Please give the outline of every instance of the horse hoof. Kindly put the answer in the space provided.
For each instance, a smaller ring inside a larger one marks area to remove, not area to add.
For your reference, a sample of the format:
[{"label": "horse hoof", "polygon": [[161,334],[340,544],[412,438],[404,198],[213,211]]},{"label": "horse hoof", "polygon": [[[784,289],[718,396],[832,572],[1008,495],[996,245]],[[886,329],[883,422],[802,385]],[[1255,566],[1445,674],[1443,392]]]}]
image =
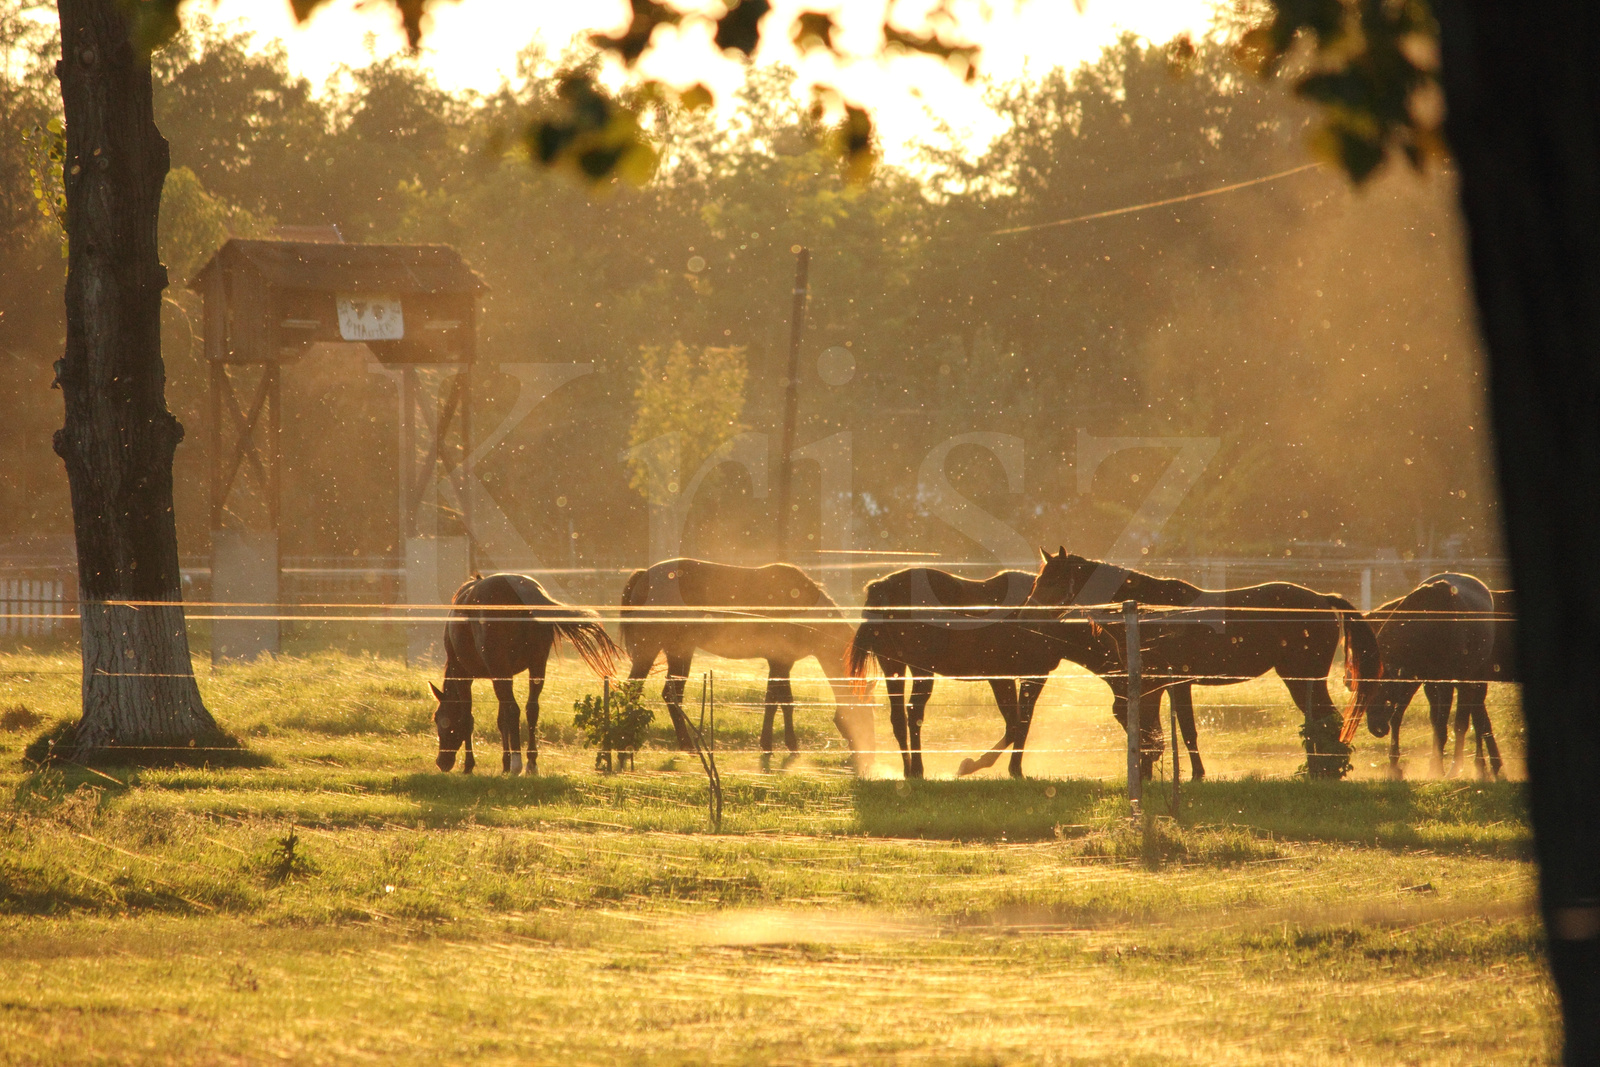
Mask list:
[{"label": "horse hoof", "polygon": [[790,769],[800,761],[801,757],[798,752],[791,752],[785,756],[781,764],[781,769],[786,770]]},{"label": "horse hoof", "polygon": [[963,777],[969,775],[978,769],[977,761],[971,758],[963,758],[958,768],[957,777]]}]

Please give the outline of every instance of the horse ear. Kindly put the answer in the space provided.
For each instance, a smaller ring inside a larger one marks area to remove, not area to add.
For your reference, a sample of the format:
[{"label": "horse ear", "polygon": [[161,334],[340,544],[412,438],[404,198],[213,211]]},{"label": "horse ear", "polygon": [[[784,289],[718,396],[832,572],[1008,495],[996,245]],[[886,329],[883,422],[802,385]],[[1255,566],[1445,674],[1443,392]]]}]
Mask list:
[{"label": "horse ear", "polygon": [[1040,547],[1039,551],[1043,561],[1048,562],[1053,558],[1046,548]]},{"label": "horse ear", "polygon": [[1067,551],[1064,546],[1058,546],[1058,559],[1065,560],[1067,556]]},{"label": "horse ear", "polygon": [[433,694],[441,703],[444,699],[444,694],[437,686],[430,682],[429,684]]}]

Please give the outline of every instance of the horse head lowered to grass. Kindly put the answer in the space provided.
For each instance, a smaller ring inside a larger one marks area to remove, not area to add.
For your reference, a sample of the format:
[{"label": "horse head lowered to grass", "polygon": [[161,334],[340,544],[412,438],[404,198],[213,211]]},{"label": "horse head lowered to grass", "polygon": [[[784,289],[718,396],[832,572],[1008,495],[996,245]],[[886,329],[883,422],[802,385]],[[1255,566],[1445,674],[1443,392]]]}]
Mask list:
[{"label": "horse head lowered to grass", "polygon": [[[1462,771],[1466,728],[1470,721],[1477,735],[1477,767],[1480,777],[1501,776],[1503,763],[1487,712],[1486,700],[1489,682],[1514,680],[1510,662],[1500,663],[1496,650],[1504,652],[1509,643],[1511,594],[1492,592],[1484,582],[1471,575],[1444,573],[1430,577],[1406,595],[1381,605],[1366,617],[1376,627],[1384,668],[1367,712],[1367,724],[1373,736],[1389,738],[1389,776],[1402,777],[1399,732],[1403,714],[1420,687],[1428,699],[1433,730],[1432,769],[1435,774],[1444,775],[1443,752],[1449,728],[1452,699],[1457,703],[1455,758],[1449,772],[1452,777]],[[1347,739],[1355,734],[1360,719],[1353,717],[1346,722],[1344,734]]]},{"label": "horse head lowered to grass", "polygon": [[516,574],[495,574],[487,576],[475,575],[458,588],[452,598],[453,610],[445,628],[446,665],[443,689],[431,686],[438,703],[434,717],[439,739],[437,765],[443,772],[453,769],[457,752],[464,748],[463,772],[471,773],[475,763],[472,747],[473,724],[471,686],[474,678],[491,678],[499,705],[498,723],[502,744],[502,771],[522,774],[524,767],[520,738],[520,716],[511,681],[515,673],[529,672],[529,694],[526,707],[528,734],[526,773],[536,774],[539,701],[550,651],[558,638],[569,642],[582,660],[600,676],[612,675],[621,650],[604,630],[595,612],[556,602],[535,579]]}]

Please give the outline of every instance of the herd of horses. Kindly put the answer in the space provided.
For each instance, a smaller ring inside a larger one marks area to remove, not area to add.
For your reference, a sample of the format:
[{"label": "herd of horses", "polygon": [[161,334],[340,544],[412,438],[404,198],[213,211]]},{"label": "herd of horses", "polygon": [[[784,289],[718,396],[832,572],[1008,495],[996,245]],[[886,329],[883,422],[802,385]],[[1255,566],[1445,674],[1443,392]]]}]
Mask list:
[{"label": "herd of horses", "polygon": [[[1364,718],[1375,737],[1389,736],[1390,774],[1400,776],[1400,717],[1420,687],[1428,700],[1433,731],[1432,768],[1440,775],[1455,705],[1455,749],[1449,775],[1462,773],[1467,728],[1475,733],[1477,774],[1501,777],[1503,763],[1486,709],[1488,683],[1516,681],[1512,657],[1513,597],[1465,574],[1436,574],[1405,595],[1364,614],[1345,598],[1284,581],[1214,591],[1075,555],[1063,549],[1043,556],[1037,573],[1009,569],[979,582],[926,566],[904,569],[867,584],[858,627],[816,581],[789,563],[747,568],[691,559],[671,559],[632,573],[622,590],[619,646],[592,610],[560,604],[535,579],[515,574],[474,575],[457,589],[444,637],[445,679],[437,697],[438,768],[449,772],[464,747],[463,770],[473,770],[471,680],[490,679],[498,700],[503,772],[537,773],[539,698],[555,642],[566,641],[595,673],[609,678],[625,658],[631,679],[644,679],[664,655],[667,675],[662,694],[681,748],[694,747],[682,700],[694,653],[768,661],[761,747],[765,766],[772,756],[775,716],[781,708],[789,758],[797,753],[791,672],[797,661],[815,657],[833,689],[836,726],[850,746],[858,773],[870,767],[874,745],[868,667],[874,660],[883,677],[905,777],[923,777],[921,727],[936,676],[983,681],[991,687],[1005,729],[985,754],[962,762],[961,775],[990,766],[1010,750],[1009,772],[1018,778],[1035,706],[1049,674],[1064,661],[1080,665],[1110,686],[1115,718],[1126,727],[1129,692],[1127,633],[1118,604],[1137,602],[1140,707],[1155,707],[1165,692],[1196,778],[1203,778],[1191,687],[1229,685],[1275,672],[1309,724],[1339,715],[1326,682],[1341,645],[1350,699],[1338,738],[1347,746]],[[1139,763],[1147,777],[1164,748],[1160,716],[1140,715]],[[511,678],[528,672],[526,762]]]}]

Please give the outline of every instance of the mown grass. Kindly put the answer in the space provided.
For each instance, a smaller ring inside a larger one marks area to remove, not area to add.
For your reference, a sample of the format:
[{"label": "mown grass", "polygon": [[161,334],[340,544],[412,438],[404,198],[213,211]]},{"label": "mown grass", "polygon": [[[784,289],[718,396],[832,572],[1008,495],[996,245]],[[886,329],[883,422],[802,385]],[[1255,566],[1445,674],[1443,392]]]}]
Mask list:
[{"label": "mown grass", "polygon": [[[571,701],[594,683],[566,669],[546,689],[541,777],[502,778],[480,712],[479,775],[434,772],[426,674],[377,657],[322,653],[206,673],[201,685],[216,716],[269,762],[248,768],[30,769],[17,759],[24,743],[74,707],[77,667],[66,655],[0,654],[0,1059],[7,1062],[532,1061],[675,1063],[866,1062],[1003,1063],[1540,1063],[1553,1057],[1552,998],[1541,966],[1522,792],[1515,781],[1297,781],[1272,718],[1212,731],[1217,750],[1267,752],[1184,792],[1174,819],[1163,782],[1150,785],[1143,819],[1129,819],[1123,786],[1102,771],[1120,752],[1089,751],[1105,713],[1076,720],[1058,703],[1033,780],[859,780],[849,774],[828,714],[801,714],[802,763],[787,773],[761,774],[752,750],[759,721],[731,706],[718,718],[727,798],[722,833],[710,833],[699,764],[666,751],[664,730],[638,757],[639,772],[601,777],[571,731]],[[997,719],[961,686],[942,686],[929,718],[950,750],[986,746]],[[718,663],[718,690],[734,701],[760,692],[755,680]],[[1050,683],[1088,700],[1070,676]]]}]

